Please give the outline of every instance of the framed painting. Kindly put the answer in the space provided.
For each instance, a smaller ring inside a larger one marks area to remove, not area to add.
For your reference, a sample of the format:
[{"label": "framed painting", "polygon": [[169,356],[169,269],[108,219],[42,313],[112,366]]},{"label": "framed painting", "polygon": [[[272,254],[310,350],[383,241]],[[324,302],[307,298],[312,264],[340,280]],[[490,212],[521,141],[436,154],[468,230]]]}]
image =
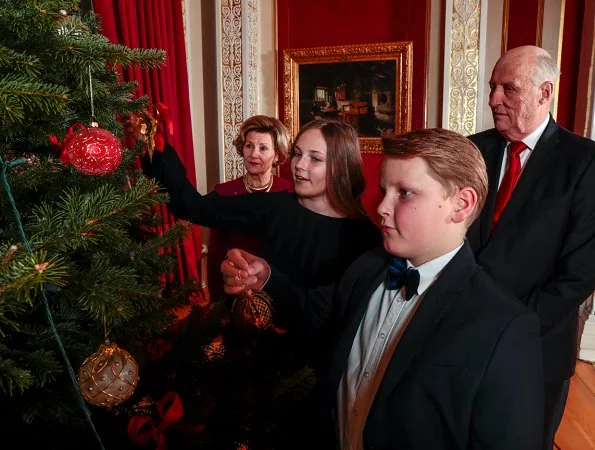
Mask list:
[{"label": "framed painting", "polygon": [[352,125],[359,132],[361,152],[382,153],[381,132],[391,130],[397,133],[409,131],[411,122],[412,41],[371,44],[290,49],[283,51],[283,81],[284,121],[294,139],[301,126],[316,118],[331,118],[344,121]]}]

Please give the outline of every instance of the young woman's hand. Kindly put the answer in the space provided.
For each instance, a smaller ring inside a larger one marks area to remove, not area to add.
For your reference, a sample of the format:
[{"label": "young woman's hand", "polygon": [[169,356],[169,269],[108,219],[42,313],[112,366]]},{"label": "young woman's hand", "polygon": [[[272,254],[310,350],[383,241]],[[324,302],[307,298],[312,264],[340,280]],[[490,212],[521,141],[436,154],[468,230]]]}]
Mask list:
[{"label": "young woman's hand", "polygon": [[235,295],[249,289],[262,289],[269,277],[271,270],[269,265],[265,260],[240,249],[232,249],[227,252],[226,258],[221,265],[221,271],[223,275],[224,285],[224,291],[228,294]]}]

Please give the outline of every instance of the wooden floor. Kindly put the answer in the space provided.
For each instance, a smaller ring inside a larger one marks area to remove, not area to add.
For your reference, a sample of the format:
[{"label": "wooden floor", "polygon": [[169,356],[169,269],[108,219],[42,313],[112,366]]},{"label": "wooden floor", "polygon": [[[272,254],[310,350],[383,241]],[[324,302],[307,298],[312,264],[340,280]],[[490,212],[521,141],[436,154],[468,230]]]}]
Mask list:
[{"label": "wooden floor", "polygon": [[595,368],[592,363],[580,361],[577,361],[576,371],[571,381],[568,400],[563,418],[560,426],[556,435],[554,449],[567,450],[595,450]]}]

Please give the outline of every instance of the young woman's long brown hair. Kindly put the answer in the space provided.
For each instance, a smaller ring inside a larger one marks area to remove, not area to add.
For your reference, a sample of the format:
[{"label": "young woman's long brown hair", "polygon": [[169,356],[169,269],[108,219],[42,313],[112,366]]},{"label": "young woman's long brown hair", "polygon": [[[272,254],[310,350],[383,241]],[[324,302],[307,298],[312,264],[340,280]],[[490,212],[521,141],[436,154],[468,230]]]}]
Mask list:
[{"label": "young woman's long brown hair", "polygon": [[302,127],[293,142],[291,153],[291,158],[295,154],[294,145],[305,131],[312,129],[319,129],[325,141],[327,150],[326,194],[332,207],[341,212],[348,218],[367,218],[368,214],[363,206],[361,199],[366,185],[363,168],[363,164],[357,132],[352,126],[342,121],[326,119],[315,119]]}]

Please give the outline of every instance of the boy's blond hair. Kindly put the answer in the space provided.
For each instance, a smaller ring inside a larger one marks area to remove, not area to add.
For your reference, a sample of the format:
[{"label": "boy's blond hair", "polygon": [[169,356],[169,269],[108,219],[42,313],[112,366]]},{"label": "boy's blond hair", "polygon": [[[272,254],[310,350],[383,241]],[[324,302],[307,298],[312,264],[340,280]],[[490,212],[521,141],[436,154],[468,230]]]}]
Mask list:
[{"label": "boy's blond hair", "polygon": [[389,133],[382,134],[383,153],[385,157],[404,159],[419,157],[425,161],[429,169],[430,174],[444,187],[449,196],[454,195],[459,188],[470,187],[477,193],[477,203],[474,211],[467,221],[467,225],[471,224],[479,215],[484,205],[488,189],[488,180],[485,162],[480,152],[474,143],[461,134],[441,128],[432,128],[430,129],[420,129],[397,135]]}]

